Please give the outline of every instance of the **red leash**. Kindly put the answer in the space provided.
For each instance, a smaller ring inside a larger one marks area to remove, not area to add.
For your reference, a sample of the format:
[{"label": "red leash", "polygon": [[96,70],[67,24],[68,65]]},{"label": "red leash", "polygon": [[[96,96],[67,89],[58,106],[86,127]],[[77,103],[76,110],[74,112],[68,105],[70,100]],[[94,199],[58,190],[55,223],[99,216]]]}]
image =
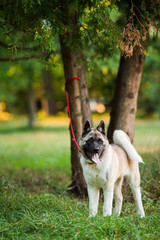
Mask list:
[{"label": "red leash", "polygon": [[69,98],[67,88],[67,83],[75,80],[80,80],[80,78],[79,77],[75,77],[73,78],[67,79],[65,83],[65,90],[67,103],[68,109],[68,114],[69,116],[71,129],[73,140],[74,141],[76,145],[80,152],[80,148],[76,140],[73,129],[71,118],[70,108],[69,103]]}]

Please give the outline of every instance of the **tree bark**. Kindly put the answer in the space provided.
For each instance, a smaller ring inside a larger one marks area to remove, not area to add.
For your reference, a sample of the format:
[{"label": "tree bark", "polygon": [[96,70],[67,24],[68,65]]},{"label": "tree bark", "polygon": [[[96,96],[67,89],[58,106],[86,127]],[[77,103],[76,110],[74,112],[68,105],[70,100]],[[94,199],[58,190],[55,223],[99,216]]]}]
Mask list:
[{"label": "tree bark", "polygon": [[28,85],[28,90],[27,94],[28,106],[29,122],[29,127],[34,127],[36,124],[36,106],[35,102],[33,88],[31,80]]},{"label": "tree bark", "polygon": [[[75,81],[72,81],[67,84],[67,88],[69,97],[70,108],[71,114],[71,119],[75,136],[75,137],[78,143],[79,142],[81,134],[82,134],[82,113],[81,100],[79,82],[78,80],[73,80]],[[80,153],[76,145],[72,139],[72,135],[70,130],[71,138],[71,155],[72,177],[72,182],[68,189],[69,190],[75,194],[80,195],[78,196],[84,197],[86,193],[86,183],[83,175],[82,168],[80,162]],[[66,46],[66,36],[60,36],[60,41],[62,58],[64,70],[65,78],[66,80],[77,76],[77,57],[75,52],[72,52],[70,47]]]},{"label": "tree bark", "polygon": [[[70,105],[71,119],[76,140],[79,142],[82,132],[83,124],[88,118],[92,124],[92,119],[90,110],[88,92],[85,75],[85,69],[84,62],[78,63],[78,57],[82,58],[82,51],[80,54],[73,50],[76,45],[76,41],[78,34],[79,29],[78,24],[78,18],[79,14],[78,9],[73,9],[64,1],[62,8],[62,12],[64,13],[63,18],[63,24],[65,27],[65,29],[60,37],[61,52],[64,70],[65,78],[66,80],[78,76],[80,77],[80,80],[75,80],[68,83],[67,86],[68,93]],[[70,186],[69,185],[69,190],[84,198],[87,192],[87,188],[85,180],[83,175],[82,168],[80,162],[80,153],[76,145],[72,139],[72,135],[70,130],[71,140],[71,155],[72,177],[72,182]]]},{"label": "tree bark", "polygon": [[142,54],[140,50],[138,47],[134,50],[133,56],[129,58],[125,58],[124,56],[121,56],[120,64],[118,73],[116,86],[115,93],[113,100],[111,112],[111,118],[109,126],[107,135],[110,142],[112,142],[112,138],[114,130],[118,129],[122,130],[128,134],[131,140],[131,142],[133,142],[134,136],[134,123],[136,114],[137,106],[137,101],[139,88],[142,74],[143,70],[144,58],[143,52]]},{"label": "tree bark", "polygon": [[77,67],[78,71],[78,76],[80,79],[79,83],[80,89],[81,102],[82,112],[82,117],[83,125],[83,127],[85,123],[87,119],[88,120],[89,120],[91,124],[92,127],[93,125],[92,116],[90,108],[89,97],[88,87],[87,84],[85,70],[85,66],[84,57],[82,51],[79,51],[77,55],[78,59],[78,63],[79,62]]}]

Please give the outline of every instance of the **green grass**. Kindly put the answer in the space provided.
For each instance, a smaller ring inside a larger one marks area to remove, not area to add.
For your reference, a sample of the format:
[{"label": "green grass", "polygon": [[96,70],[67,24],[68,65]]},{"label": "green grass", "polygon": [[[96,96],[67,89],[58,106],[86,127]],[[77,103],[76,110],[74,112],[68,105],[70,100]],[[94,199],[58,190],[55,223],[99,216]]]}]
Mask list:
[{"label": "green grass", "polygon": [[103,199],[100,200],[99,213],[95,218],[88,218],[88,201],[82,201],[79,199],[75,199],[65,191],[70,182],[71,171],[70,170],[70,144],[68,131],[68,127],[65,123],[63,126],[40,126],[35,129],[31,130],[17,122],[5,123],[0,123],[0,207],[1,211],[0,216],[0,239],[64,239],[91,239],[95,240],[102,239],[160,239],[160,234],[159,193],[160,195],[159,186],[159,160],[160,132],[160,122],[137,121],[135,128],[135,146],[141,154],[145,163],[140,165],[143,199],[146,217],[142,219],[135,215],[135,207],[130,190],[124,185],[124,203],[122,209],[122,213],[120,217],[102,217],[102,209]]},{"label": "green grass", "polygon": [[94,218],[88,218],[88,204],[85,202],[81,202],[65,195],[57,195],[45,193],[37,195],[38,194],[32,194],[19,189],[7,189],[0,198],[2,211],[1,225],[2,239],[98,239],[116,239],[114,238],[123,239],[159,239],[159,233],[158,231],[159,223],[158,213],[156,205],[152,206],[152,210],[150,210],[150,215],[148,215],[143,219],[136,217],[133,211],[133,204],[126,204],[125,209],[121,217],[115,217],[115,216],[103,218],[102,215],[102,210],[100,210],[100,214]]}]

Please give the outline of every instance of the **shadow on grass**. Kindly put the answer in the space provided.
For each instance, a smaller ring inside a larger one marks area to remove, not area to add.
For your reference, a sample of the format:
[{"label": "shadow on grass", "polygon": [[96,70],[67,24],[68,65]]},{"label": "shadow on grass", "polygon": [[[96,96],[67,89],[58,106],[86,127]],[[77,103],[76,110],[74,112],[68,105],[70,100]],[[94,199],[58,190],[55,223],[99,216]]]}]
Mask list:
[{"label": "shadow on grass", "polygon": [[70,182],[70,176],[63,174],[63,177],[59,169],[53,169],[55,168],[49,169],[48,168],[41,170],[31,170],[27,168],[22,169],[18,170],[9,168],[2,171],[0,171],[0,191],[4,190],[3,189],[15,187],[20,188],[24,188],[27,192],[34,193],[52,193],[56,194],[61,193],[68,190],[67,189],[67,188]]},{"label": "shadow on grass", "polygon": [[10,127],[6,126],[8,127],[0,128],[0,134],[8,134],[17,133],[38,132],[40,131],[45,132],[52,132],[50,131],[57,132],[63,132],[69,129],[68,128],[67,126],[57,126],[53,127],[45,126],[39,126],[31,128],[32,127],[24,126],[18,127],[14,126]]}]

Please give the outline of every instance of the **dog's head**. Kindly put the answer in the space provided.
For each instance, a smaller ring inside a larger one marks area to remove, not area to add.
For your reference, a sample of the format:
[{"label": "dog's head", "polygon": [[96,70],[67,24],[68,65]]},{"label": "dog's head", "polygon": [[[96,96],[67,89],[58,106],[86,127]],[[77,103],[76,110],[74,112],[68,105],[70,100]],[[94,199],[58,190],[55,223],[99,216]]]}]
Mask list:
[{"label": "dog's head", "polygon": [[90,122],[87,120],[84,126],[84,128],[80,141],[79,146],[80,144],[81,151],[83,155],[87,162],[98,163],[99,163],[101,159],[103,156],[106,146],[108,143],[106,136],[105,124],[104,121],[101,121],[97,127],[98,128],[91,128]]}]

